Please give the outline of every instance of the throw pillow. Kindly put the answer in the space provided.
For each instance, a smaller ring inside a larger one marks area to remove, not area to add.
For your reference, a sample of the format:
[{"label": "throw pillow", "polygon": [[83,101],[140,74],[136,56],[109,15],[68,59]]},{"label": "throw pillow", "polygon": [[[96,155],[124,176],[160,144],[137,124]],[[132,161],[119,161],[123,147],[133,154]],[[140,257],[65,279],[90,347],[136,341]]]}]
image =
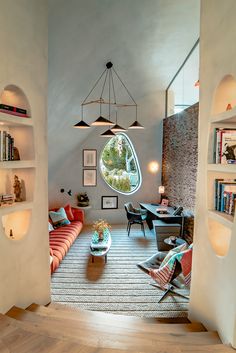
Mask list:
[{"label": "throw pillow", "polygon": [[72,212],[72,210],[70,204],[69,204],[64,207],[67,217],[69,221],[73,221],[74,220],[74,216]]},{"label": "throw pillow", "polygon": [[172,256],[187,249],[188,248],[187,244],[183,243],[185,244],[182,244],[177,247],[176,247],[168,252],[166,256],[163,260],[162,263],[161,263],[159,268],[161,268],[165,266]]},{"label": "throw pillow", "polygon": [[49,215],[52,221],[55,228],[56,228],[70,224],[70,222],[67,218],[66,212],[65,212],[64,208],[60,208],[57,212],[53,211],[49,211]]},{"label": "throw pillow", "polygon": [[49,221],[48,223],[48,231],[50,232],[54,230],[53,226]]}]

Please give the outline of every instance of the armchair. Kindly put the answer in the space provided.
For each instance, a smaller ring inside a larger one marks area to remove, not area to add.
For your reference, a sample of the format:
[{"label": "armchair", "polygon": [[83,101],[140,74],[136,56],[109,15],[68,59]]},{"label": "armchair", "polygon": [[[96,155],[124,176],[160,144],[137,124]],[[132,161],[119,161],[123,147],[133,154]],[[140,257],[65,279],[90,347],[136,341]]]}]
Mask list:
[{"label": "armchair", "polygon": [[144,226],[143,222],[146,220],[147,216],[147,210],[145,210],[138,208],[134,208],[131,202],[129,202],[124,205],[126,211],[128,222],[127,227],[128,235],[129,237],[131,225],[134,224],[140,224],[145,238],[145,233]]},{"label": "armchair", "polygon": [[154,255],[143,262],[137,264],[137,267],[153,278],[153,280],[158,284],[150,284],[165,291],[162,296],[158,302],[161,302],[169,293],[173,293],[177,295],[181,296],[189,300],[189,298],[175,291],[174,292],[175,285],[173,282],[176,277],[182,273],[184,277],[185,283],[188,287],[190,284],[191,276],[192,254],[192,246],[186,249],[186,245],[183,244],[172,250],[167,253],[165,252],[158,252]]}]

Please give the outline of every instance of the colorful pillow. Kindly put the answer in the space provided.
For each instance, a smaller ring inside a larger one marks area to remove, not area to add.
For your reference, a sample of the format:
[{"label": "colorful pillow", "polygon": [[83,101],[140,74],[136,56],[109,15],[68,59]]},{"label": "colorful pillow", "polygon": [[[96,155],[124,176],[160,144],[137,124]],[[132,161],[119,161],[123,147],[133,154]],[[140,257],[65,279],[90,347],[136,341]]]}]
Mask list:
[{"label": "colorful pillow", "polygon": [[66,212],[65,212],[64,208],[60,208],[57,212],[53,211],[49,211],[49,215],[53,223],[53,226],[56,228],[70,224],[70,222],[67,218]]},{"label": "colorful pillow", "polygon": [[187,249],[188,247],[189,246],[185,243],[183,244],[182,244],[177,247],[176,247],[168,252],[167,254],[160,265],[159,269],[160,268],[161,268],[165,266],[172,256]]},{"label": "colorful pillow", "polygon": [[49,221],[48,223],[48,231],[50,232],[54,230],[53,226]]},{"label": "colorful pillow", "polygon": [[65,206],[64,207],[68,220],[70,221],[73,221],[74,220],[74,216],[72,212],[71,206],[69,204]]}]

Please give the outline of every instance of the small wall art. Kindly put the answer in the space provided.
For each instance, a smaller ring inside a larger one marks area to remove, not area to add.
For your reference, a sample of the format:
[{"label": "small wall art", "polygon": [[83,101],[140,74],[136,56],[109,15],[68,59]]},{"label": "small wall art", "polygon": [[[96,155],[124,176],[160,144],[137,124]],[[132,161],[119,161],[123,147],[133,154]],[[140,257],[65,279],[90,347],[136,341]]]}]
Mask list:
[{"label": "small wall art", "polygon": [[102,200],[101,205],[102,209],[117,209],[118,207],[118,196],[102,196]]},{"label": "small wall art", "polygon": [[97,184],[97,173],[96,169],[83,169],[83,186],[96,186]]},{"label": "small wall art", "polygon": [[95,149],[84,149],[83,152],[83,167],[96,167],[97,165],[97,150]]}]

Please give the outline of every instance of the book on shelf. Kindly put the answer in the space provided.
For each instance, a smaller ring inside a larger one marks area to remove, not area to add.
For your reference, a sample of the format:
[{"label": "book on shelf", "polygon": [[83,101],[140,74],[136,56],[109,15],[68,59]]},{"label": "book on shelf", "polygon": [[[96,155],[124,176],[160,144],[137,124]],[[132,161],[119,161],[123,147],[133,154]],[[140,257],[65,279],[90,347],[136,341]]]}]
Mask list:
[{"label": "book on shelf", "polygon": [[236,164],[236,129],[228,128],[217,128],[214,130],[213,149],[213,162],[217,164]]},{"label": "book on shelf", "polygon": [[236,196],[236,180],[234,179],[215,179],[215,210],[218,211],[227,213],[231,215],[234,215]]},{"label": "book on shelf", "polygon": [[13,111],[10,111],[3,109],[0,108],[0,112],[16,116],[24,118],[29,118],[29,115]]},{"label": "book on shelf", "polygon": [[14,138],[5,130],[0,130],[0,161],[9,161],[13,160],[14,156],[14,152],[13,154],[14,148]]},{"label": "book on shelf", "polygon": [[0,205],[3,204],[3,205],[10,204],[14,203],[15,196],[13,195],[15,194],[0,194]]},{"label": "book on shelf", "polygon": [[9,105],[1,103],[0,105],[0,109],[4,110],[5,111],[14,112],[22,114],[27,115],[27,110],[22,108],[16,107]]}]

